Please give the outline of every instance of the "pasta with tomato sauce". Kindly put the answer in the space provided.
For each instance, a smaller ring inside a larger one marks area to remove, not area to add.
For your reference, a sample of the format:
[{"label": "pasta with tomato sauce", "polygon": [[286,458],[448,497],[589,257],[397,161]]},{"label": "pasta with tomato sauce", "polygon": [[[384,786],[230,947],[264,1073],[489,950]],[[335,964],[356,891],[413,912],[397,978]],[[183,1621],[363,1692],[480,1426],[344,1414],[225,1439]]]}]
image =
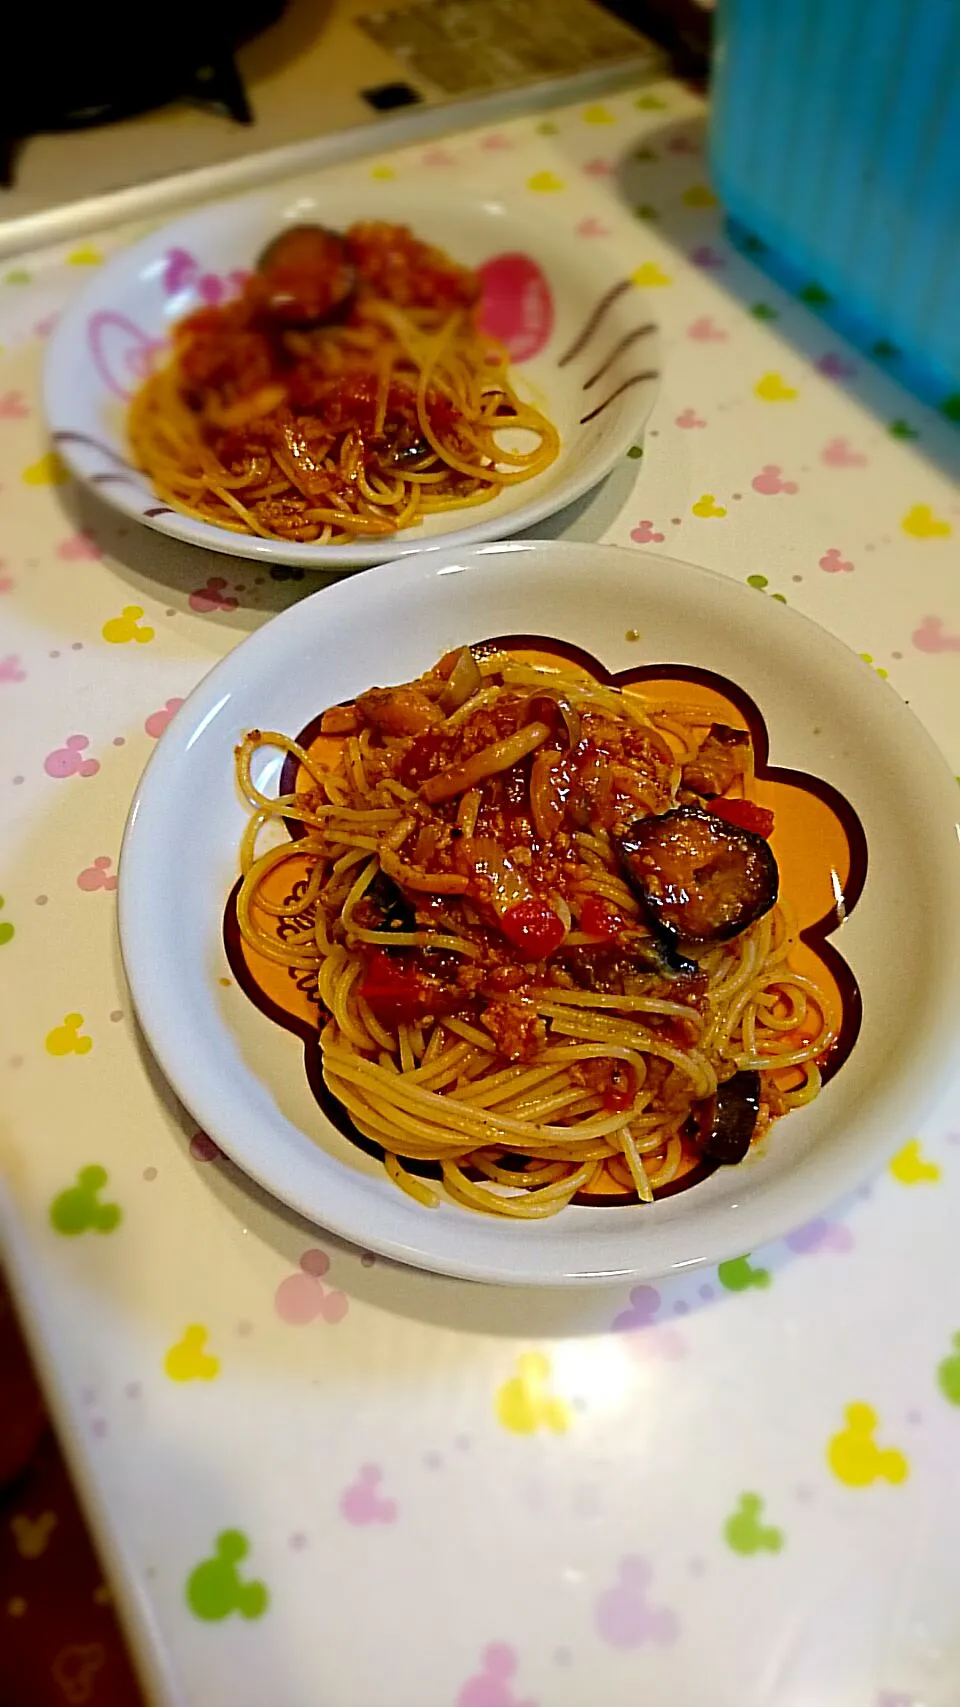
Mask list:
[{"label": "pasta with tomato sauce", "polygon": [[548,467],[559,451],[558,432],[539,410],[517,397],[505,349],[480,328],[480,278],[400,226],[363,221],[341,235],[318,226],[290,227],[268,246],[234,300],[197,309],[173,328],[171,351],[133,396],[127,427],[136,461],[169,506],[220,528],[298,543],[336,544],[390,535],[440,512],[487,503],[510,485],[528,480]]},{"label": "pasta with tomato sauce", "polygon": [[[827,995],[791,962],[798,932],[769,843],[773,814],[755,802],[750,733],[711,721],[702,706],[668,703],[482,647],[464,647],[413,682],[364,692],[323,714],[320,746],[306,750],[280,732],[250,731],[237,749],[237,776],[251,813],[242,846],[236,916],[244,942],[257,954],[316,977],[324,1083],[360,1133],[381,1147],[389,1177],[424,1204],[436,1204],[436,1192],[410,1165],[438,1163],[447,1195],[465,1207],[518,1218],[551,1216],[574,1199],[647,1201],[718,1164],[739,1162],[775,1119],[815,1096],[839,1029]],[[257,788],[251,768],[263,748],[278,748],[297,761],[298,786],[273,799]],[[276,874],[291,859],[305,875],[288,900],[277,901]],[[260,852],[261,831],[282,823],[297,830]]]}]

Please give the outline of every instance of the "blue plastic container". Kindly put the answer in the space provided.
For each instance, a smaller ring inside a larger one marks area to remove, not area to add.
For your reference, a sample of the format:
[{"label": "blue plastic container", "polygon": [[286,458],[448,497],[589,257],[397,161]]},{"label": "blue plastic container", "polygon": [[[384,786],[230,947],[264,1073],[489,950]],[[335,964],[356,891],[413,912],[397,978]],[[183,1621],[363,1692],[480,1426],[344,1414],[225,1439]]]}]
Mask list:
[{"label": "blue plastic container", "polygon": [[734,235],[756,251],[766,245],[763,264],[861,345],[894,365],[898,378],[960,422],[960,0],[719,0],[710,146],[714,183],[731,219]]}]

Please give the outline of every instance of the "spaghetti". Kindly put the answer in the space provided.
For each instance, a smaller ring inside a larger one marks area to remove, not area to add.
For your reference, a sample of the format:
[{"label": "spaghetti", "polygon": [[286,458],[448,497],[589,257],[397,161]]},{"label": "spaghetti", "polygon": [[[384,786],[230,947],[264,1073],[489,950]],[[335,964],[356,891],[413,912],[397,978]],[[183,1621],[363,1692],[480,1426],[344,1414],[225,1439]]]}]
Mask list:
[{"label": "spaghetti", "polygon": [[[775,1118],[815,1097],[838,1033],[830,999],[792,960],[799,937],[768,841],[773,815],[753,800],[753,751],[748,732],[711,722],[701,705],[654,702],[571,669],[546,669],[498,651],[464,648],[412,683],[368,691],[326,713],[309,752],[281,733],[250,731],[237,749],[237,776],[252,811],[242,843],[235,916],[248,949],[314,984],[321,1011],[322,1077],[358,1132],[381,1147],[389,1176],[421,1203],[436,1204],[436,1193],[412,1168],[438,1163],[447,1195],[466,1207],[524,1219],[551,1216],[575,1198],[648,1201],[722,1162],[739,1161]],[[299,767],[296,790],[271,799],[254,782],[254,761],[263,748],[279,748]]]},{"label": "spaghetti", "polygon": [[235,300],[197,310],[173,328],[171,354],[142,384],[129,406],[128,430],[134,456],[162,500],[181,512],[230,531],[304,543],[333,544],[388,535],[440,512],[488,503],[507,487],[541,474],[559,454],[558,432],[539,410],[519,398],[510,379],[507,351],[480,328],[480,279],[401,227],[364,222],[341,236],[314,226],[292,228],[270,245]]}]

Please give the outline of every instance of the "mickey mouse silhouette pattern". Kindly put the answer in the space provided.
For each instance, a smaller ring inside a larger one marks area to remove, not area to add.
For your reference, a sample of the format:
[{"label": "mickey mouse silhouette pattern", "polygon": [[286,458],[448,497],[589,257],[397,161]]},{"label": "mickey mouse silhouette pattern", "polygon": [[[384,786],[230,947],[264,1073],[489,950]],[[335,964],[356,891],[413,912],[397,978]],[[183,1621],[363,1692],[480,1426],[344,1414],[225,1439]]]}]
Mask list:
[{"label": "mickey mouse silhouette pattern", "polygon": [[953,1334],[952,1339],[953,1352],[938,1365],[937,1374],[938,1384],[943,1395],[951,1404],[960,1405],[960,1332]]},{"label": "mickey mouse silhouette pattern", "polygon": [[520,1700],[514,1693],[511,1681],[518,1668],[518,1660],[514,1649],[505,1643],[495,1643],[488,1646],[482,1654],[480,1674],[467,1681],[457,1696],[456,1707],[537,1707],[537,1703],[529,1699]]},{"label": "mickey mouse silhouette pattern", "polygon": [[80,1032],[85,1018],[79,1013],[70,1013],[65,1016],[62,1024],[53,1028],[46,1036],[45,1045],[47,1052],[53,1056],[60,1057],[70,1054],[85,1055],[93,1048],[93,1040],[88,1036]]},{"label": "mickey mouse silhouette pattern", "polygon": [[646,1596],[653,1574],[649,1563],[642,1557],[630,1555],[619,1562],[617,1585],[601,1594],[596,1604],[595,1619],[599,1634],[609,1645],[619,1648],[631,1648],[650,1642],[660,1645],[670,1645],[677,1639],[678,1625],[675,1613],[669,1608],[651,1605]]},{"label": "mickey mouse silhouette pattern", "polygon": [[550,1392],[549,1385],[551,1370],[550,1360],[541,1352],[527,1352],[517,1358],[517,1373],[502,1385],[496,1396],[496,1413],[502,1426],[511,1432],[530,1435],[542,1427],[558,1434],[566,1432],[570,1422],[570,1408]]},{"label": "mickey mouse silhouette pattern", "polygon": [[100,769],[99,761],[95,759],[86,759],[82,756],[90,744],[89,737],[82,734],[73,734],[67,738],[64,746],[54,750],[45,757],[43,767],[46,774],[55,779],[64,779],[76,775],[86,778],[96,775]]},{"label": "mickey mouse silhouette pattern", "polygon": [[208,1330],[200,1324],[190,1324],[185,1330],[181,1339],[168,1349],[164,1361],[164,1371],[170,1379],[180,1383],[196,1380],[210,1381],[216,1377],[220,1370],[220,1359],[204,1350],[208,1337]]},{"label": "mickey mouse silhouette pattern", "polygon": [[835,1476],[848,1487],[865,1487],[881,1479],[898,1485],[907,1479],[909,1471],[908,1461],[902,1452],[893,1448],[881,1449],[872,1438],[880,1420],[870,1404],[855,1402],[847,1406],[844,1413],[847,1426],[830,1439],[827,1449],[828,1463]]},{"label": "mickey mouse silhouette pattern", "polygon": [[204,1621],[217,1622],[235,1613],[248,1620],[259,1618],[266,1611],[269,1598],[266,1586],[258,1580],[243,1581],[236,1567],[250,1552],[250,1544],[246,1534],[229,1528],[216,1536],[214,1555],[197,1565],[186,1580],[185,1591],[187,1604],[196,1617]]},{"label": "mickey mouse silhouette pattern", "polygon": [[760,1519],[765,1502],[757,1493],[748,1492],[741,1495],[737,1509],[726,1521],[723,1532],[724,1538],[731,1549],[743,1556],[750,1556],[762,1551],[779,1552],[784,1544],[781,1530],[771,1526],[765,1527]]},{"label": "mickey mouse silhouette pattern", "polygon": [[139,626],[139,619],[144,616],[144,608],[137,605],[130,605],[123,608],[120,615],[106,621],[101,629],[102,637],[110,644],[124,644],[128,642],[149,643],[155,636],[155,630],[147,625]]},{"label": "mickey mouse silhouette pattern", "polygon": [[104,1203],[99,1200],[99,1193],[108,1181],[107,1171],[99,1165],[88,1165],[79,1171],[74,1185],[60,1192],[52,1201],[49,1212],[51,1224],[56,1231],[66,1236],[76,1236],[88,1230],[107,1234],[116,1228],[122,1217],[121,1207],[114,1203]]}]

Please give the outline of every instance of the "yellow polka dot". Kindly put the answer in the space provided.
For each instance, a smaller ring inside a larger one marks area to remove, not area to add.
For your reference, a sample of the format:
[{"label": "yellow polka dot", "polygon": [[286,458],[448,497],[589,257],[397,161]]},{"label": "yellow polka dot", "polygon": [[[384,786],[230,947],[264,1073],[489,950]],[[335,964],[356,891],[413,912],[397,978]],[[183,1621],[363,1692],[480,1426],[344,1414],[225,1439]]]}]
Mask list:
[{"label": "yellow polka dot", "polygon": [[511,1432],[522,1434],[535,1433],[541,1426],[557,1434],[566,1432],[570,1423],[570,1409],[564,1402],[553,1395],[550,1389],[551,1363],[543,1353],[529,1351],[517,1358],[516,1373],[501,1386],[496,1396],[496,1412],[501,1425]]},{"label": "yellow polka dot", "polygon": [[938,1164],[927,1161],[922,1155],[920,1141],[915,1138],[910,1140],[894,1155],[889,1164],[890,1172],[899,1183],[908,1186],[926,1183],[937,1183],[941,1178],[941,1169]]},{"label": "yellow polka dot", "polygon": [[632,273],[632,281],[637,285],[644,288],[661,287],[672,284],[672,277],[663,271],[656,262],[648,262],[643,264]]}]

